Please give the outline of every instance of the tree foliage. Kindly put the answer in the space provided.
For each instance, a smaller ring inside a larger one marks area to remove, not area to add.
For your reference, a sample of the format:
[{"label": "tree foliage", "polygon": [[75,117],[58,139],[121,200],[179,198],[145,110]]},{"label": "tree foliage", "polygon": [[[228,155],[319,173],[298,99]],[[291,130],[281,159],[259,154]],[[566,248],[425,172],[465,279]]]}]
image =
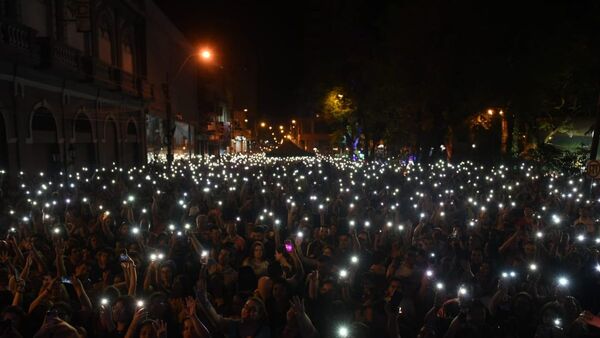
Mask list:
[{"label": "tree foliage", "polygon": [[[485,2],[470,0],[455,2],[442,1],[385,0],[374,3],[367,0],[348,0],[341,2],[332,2],[324,9],[308,1],[325,12],[323,26],[318,27],[320,39],[307,40],[307,48],[318,54],[307,64],[304,92],[317,92],[305,97],[326,98],[325,105],[317,105],[337,120],[342,116],[346,123],[337,126],[344,130],[349,124],[360,125],[365,141],[361,146],[366,149],[380,140],[397,149],[406,146],[426,151],[441,144],[470,142],[469,122],[489,108],[504,109],[510,137],[522,138],[535,145],[543,144],[554,133],[570,131],[573,119],[594,115],[600,84],[600,3],[591,1],[531,1]],[[351,105],[335,100],[338,91],[343,89],[345,97],[352,98]],[[497,136],[484,132],[479,137],[492,138]],[[316,21],[308,21],[313,29]],[[488,133],[493,133],[495,128],[488,128]]]}]

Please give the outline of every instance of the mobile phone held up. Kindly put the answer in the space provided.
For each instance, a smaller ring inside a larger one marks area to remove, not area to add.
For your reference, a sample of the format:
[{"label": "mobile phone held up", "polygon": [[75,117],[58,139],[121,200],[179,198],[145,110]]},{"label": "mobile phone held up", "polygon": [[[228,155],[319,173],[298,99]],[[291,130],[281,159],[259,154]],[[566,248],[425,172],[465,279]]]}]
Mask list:
[{"label": "mobile phone held up", "polygon": [[293,246],[291,241],[290,240],[286,240],[284,243],[285,248],[286,252],[291,253],[293,249]]},{"label": "mobile phone held up", "polygon": [[[393,294],[390,300],[390,305],[393,309],[395,308],[399,308],[400,304],[400,303],[402,300],[402,293],[396,290]],[[400,308],[399,311],[401,311]]]}]

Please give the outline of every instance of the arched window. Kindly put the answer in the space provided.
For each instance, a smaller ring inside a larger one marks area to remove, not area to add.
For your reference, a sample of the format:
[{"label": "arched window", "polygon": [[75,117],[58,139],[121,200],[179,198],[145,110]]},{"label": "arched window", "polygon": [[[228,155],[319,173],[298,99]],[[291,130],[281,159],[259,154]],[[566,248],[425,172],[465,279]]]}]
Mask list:
[{"label": "arched window", "polygon": [[34,143],[56,143],[58,140],[58,135],[56,122],[54,116],[51,111],[44,107],[38,107],[33,113],[31,117],[31,137]]},{"label": "arched window", "polygon": [[79,113],[73,124],[74,130],[74,139],[78,142],[82,143],[86,142],[88,143],[93,141],[92,128],[91,122],[88,117],[88,116],[83,113]]},{"label": "arched window", "polygon": [[112,48],[112,37],[111,26],[109,22],[108,18],[104,17],[99,22],[98,47],[99,59],[106,64],[113,65]]},{"label": "arched window", "polygon": [[122,40],[121,51],[122,69],[127,72],[133,74],[134,72],[134,61],[133,50],[134,50],[131,35],[126,33]]},{"label": "arched window", "polygon": [[35,111],[31,124],[31,128],[33,132],[39,131],[44,132],[52,131],[56,132],[56,126],[54,117],[52,113],[48,110],[44,108],[40,108]]}]

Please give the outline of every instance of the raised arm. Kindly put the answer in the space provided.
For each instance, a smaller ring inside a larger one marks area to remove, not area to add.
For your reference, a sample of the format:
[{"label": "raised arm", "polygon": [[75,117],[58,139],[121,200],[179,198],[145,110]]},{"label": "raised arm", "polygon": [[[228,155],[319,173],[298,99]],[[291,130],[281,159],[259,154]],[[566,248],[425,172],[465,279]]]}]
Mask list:
[{"label": "raised arm", "polygon": [[67,276],[66,275],[66,269],[65,267],[64,260],[65,244],[62,238],[59,238],[54,241],[55,253],[55,261],[57,272],[57,277]]},{"label": "raised arm", "polygon": [[221,332],[227,332],[229,327],[235,322],[230,319],[225,318],[219,314],[217,312],[212,305],[207,295],[206,286],[206,265],[203,265],[197,284],[197,298],[200,304],[211,321],[218,327]]},{"label": "raised arm", "polygon": [[191,321],[193,325],[196,335],[202,337],[209,337],[210,333],[204,324],[202,324],[198,317],[196,312],[197,308],[197,304],[196,300],[192,297],[187,297],[185,300],[185,312],[187,316]]},{"label": "raised arm", "polygon": [[70,278],[70,280],[76,293],[80,303],[83,310],[90,311],[92,310],[92,304],[84,288],[82,283],[78,277],[74,275]]},{"label": "raised arm", "polygon": [[312,322],[308,316],[305,311],[304,300],[296,296],[294,296],[290,302],[291,306],[294,311],[300,333],[301,338],[314,338],[318,337],[318,332],[314,326]]},{"label": "raised arm", "polygon": [[157,278],[157,272],[156,261],[152,261],[148,266],[145,276],[143,287],[145,292],[149,292],[153,289],[151,288],[156,284]]}]

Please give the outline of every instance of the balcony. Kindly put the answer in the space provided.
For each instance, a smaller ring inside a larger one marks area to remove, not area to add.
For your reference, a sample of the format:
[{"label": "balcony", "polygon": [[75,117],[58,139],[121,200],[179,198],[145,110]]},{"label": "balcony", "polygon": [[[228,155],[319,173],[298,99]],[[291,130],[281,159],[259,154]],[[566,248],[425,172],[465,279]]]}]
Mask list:
[{"label": "balcony", "polygon": [[[39,56],[37,50],[35,41],[36,31],[26,26],[16,23],[0,22],[0,43],[2,46],[3,52],[3,56],[10,58],[16,61],[28,61],[36,63],[39,61]],[[29,60],[23,59],[25,58],[29,58]]]},{"label": "balcony", "polygon": [[82,52],[77,49],[60,42],[47,38],[37,38],[40,45],[41,63],[40,65],[44,68],[51,68],[70,71],[82,75],[79,77],[83,78],[82,59]]},{"label": "balcony", "polygon": [[86,55],[78,49],[69,46],[62,42],[46,37],[36,37],[37,32],[33,29],[18,23],[0,21],[0,54],[4,60],[12,62],[22,63],[31,67],[40,69],[61,77],[66,77],[71,80],[77,80],[89,82],[107,89],[117,91],[150,101],[156,100],[154,87],[146,79],[137,76],[112,65],[107,64],[92,56]]},{"label": "balcony", "polygon": [[118,80],[122,91],[131,95],[137,96],[139,94],[138,90],[138,86],[137,79],[134,75],[130,73],[120,69],[116,69],[118,76]]}]

